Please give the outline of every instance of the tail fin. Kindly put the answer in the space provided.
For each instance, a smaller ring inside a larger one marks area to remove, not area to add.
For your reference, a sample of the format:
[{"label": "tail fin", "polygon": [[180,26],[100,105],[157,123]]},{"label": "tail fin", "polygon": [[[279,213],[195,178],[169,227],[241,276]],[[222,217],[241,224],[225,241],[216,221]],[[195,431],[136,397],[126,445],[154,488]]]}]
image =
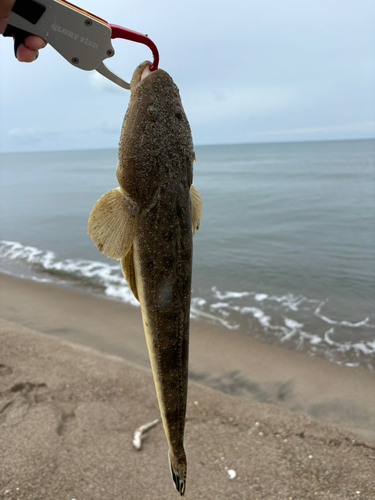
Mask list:
[{"label": "tail fin", "polygon": [[186,487],[186,457],[184,456],[182,461],[178,462],[172,459],[168,452],[168,458],[171,475],[173,481],[176,489],[179,492],[181,497],[183,497],[185,493]]}]

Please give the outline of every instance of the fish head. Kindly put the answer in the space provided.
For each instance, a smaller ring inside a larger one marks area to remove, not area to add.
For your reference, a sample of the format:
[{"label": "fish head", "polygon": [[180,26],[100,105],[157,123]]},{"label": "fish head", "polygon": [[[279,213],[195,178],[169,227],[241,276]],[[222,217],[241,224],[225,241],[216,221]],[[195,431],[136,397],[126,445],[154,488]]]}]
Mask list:
[{"label": "fish head", "polygon": [[156,191],[166,177],[170,178],[182,179],[189,189],[192,181],[192,177],[194,154],[192,138],[189,124],[183,108],[178,88],[168,73],[161,69],[150,72],[151,62],[145,61],[138,66],[134,72],[130,85],[131,96],[123,124],[119,145],[119,160],[116,173],[120,186],[144,208],[149,207]]},{"label": "fish head", "polygon": [[179,492],[181,497],[183,497],[185,493],[186,489],[186,483],[187,463],[185,453],[183,452],[178,459],[169,452],[168,457],[171,476],[174,483],[175,489]]}]

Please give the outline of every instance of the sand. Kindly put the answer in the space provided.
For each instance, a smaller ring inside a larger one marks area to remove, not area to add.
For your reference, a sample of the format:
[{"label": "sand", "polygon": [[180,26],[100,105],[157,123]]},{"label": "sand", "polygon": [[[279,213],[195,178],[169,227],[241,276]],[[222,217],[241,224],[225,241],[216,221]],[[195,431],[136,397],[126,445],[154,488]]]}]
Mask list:
[{"label": "sand", "polygon": [[[76,291],[0,275],[0,406],[0,499],[66,500],[178,498],[169,475],[166,442],[161,425],[151,430],[140,452],[132,448],[133,433],[138,426],[158,417],[157,403],[138,309]],[[375,374],[365,370],[339,366],[331,362],[257,342],[236,332],[228,332],[216,326],[193,322],[191,332],[191,368],[186,429],[186,448],[188,459],[187,499],[265,499],[269,500],[326,499],[375,499]]]}]

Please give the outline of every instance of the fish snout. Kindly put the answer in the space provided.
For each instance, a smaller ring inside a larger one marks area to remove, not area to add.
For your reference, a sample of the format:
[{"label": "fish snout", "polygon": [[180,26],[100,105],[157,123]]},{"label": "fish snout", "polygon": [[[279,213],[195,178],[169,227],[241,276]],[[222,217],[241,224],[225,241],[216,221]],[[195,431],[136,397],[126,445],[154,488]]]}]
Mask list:
[{"label": "fish snout", "polygon": [[132,93],[133,92],[140,82],[150,74],[151,74],[150,68],[151,66],[151,62],[149,61],[145,61],[139,65],[134,72],[130,85],[130,89]]}]

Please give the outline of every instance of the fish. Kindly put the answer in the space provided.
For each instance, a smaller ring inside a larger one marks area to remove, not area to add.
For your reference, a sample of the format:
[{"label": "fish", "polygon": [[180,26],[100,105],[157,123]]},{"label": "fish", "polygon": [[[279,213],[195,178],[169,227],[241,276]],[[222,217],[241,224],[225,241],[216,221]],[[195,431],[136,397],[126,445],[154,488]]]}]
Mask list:
[{"label": "fish", "polygon": [[202,211],[202,202],[198,191],[192,183],[195,156],[190,126],[183,108],[178,88],[167,72],[161,69],[150,72],[151,62],[145,61],[135,69],[130,85],[131,94],[121,131],[116,175],[119,186],[103,195],[94,206],[88,220],[88,233],[99,250],[109,258],[120,260],[123,274],[136,299],[140,302],[143,323],[160,412],[168,447],[168,457],[170,472],[176,489],[183,497],[186,490],[187,461],[184,446],[184,435],[187,399],[189,332],[192,264],[192,237],[199,228]]}]

